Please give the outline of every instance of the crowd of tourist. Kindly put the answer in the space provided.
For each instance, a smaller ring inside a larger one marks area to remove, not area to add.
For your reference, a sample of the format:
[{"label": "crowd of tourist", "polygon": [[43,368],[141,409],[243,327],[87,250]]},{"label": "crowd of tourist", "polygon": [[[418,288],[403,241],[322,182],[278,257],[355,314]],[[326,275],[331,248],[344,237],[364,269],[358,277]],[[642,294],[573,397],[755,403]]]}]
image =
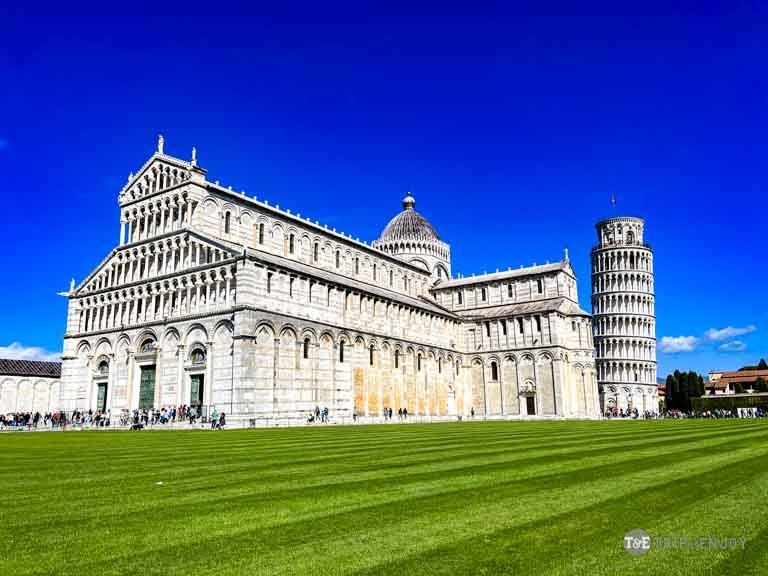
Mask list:
[{"label": "crowd of tourist", "polygon": [[708,410],[700,412],[675,410],[666,411],[662,413],[661,417],[665,418],[678,419],[699,418],[710,419],[737,418],[759,418],[768,417],[768,408],[762,407],[754,408],[741,408]]},{"label": "crowd of tourist", "polygon": [[620,418],[621,419],[653,419],[659,417],[658,413],[650,410],[646,410],[641,412],[636,408],[623,410],[614,406],[605,411],[605,418],[610,419]]},{"label": "crowd of tourist", "polygon": [[[201,406],[182,405],[152,409],[122,410],[115,422],[110,411],[75,411],[70,414],[61,411],[45,412],[20,412],[0,414],[0,430],[34,430],[47,429],[51,430],[73,428],[77,429],[121,427],[135,430],[187,423],[193,426],[197,424],[219,430],[226,426],[226,415],[213,407],[206,418]],[[761,418],[768,417],[768,407],[708,410],[701,412],[675,410],[665,410],[659,413],[652,411],[640,412],[637,408],[624,410],[613,407],[605,412],[605,419],[681,419],[698,418],[711,419],[734,418]],[[307,423],[330,423],[329,408],[316,406],[307,416]],[[383,409],[384,422],[392,422],[395,415],[391,406]],[[396,415],[399,422],[408,421],[408,408],[399,408]],[[353,412],[353,422],[357,422],[359,418],[356,408]]]},{"label": "crowd of tourist", "polygon": [[735,408],[731,410],[725,409],[708,410],[699,412],[695,411],[684,411],[676,409],[666,410],[659,412],[648,411],[640,412],[636,409],[610,409],[605,412],[605,419],[685,419],[696,418],[711,419],[734,418],[759,418],[768,417],[768,409],[761,407],[755,408]]},{"label": "crowd of tourist", "polygon": [[31,430],[41,428],[49,428],[53,429],[60,428],[64,428],[71,420],[67,418],[66,413],[58,411],[42,413],[37,412],[20,412],[16,413],[0,414],[0,430],[11,429],[26,429]]},{"label": "crowd of tourist", "polygon": [[69,415],[62,411],[46,412],[17,412],[0,415],[0,430],[19,430],[64,429],[68,427],[77,429],[118,427],[136,430],[177,423],[202,424],[209,424],[211,429],[222,429],[226,424],[226,415],[213,407],[209,417],[204,420],[201,408],[197,406],[182,405],[153,409],[122,410],[114,422],[110,410],[102,411],[74,411]]},{"label": "crowd of tourist", "polygon": [[314,410],[308,415],[307,422],[310,423],[327,423],[329,420],[329,410],[326,406],[321,410],[319,406],[315,406]]},{"label": "crowd of tourist", "polygon": [[[200,406],[180,405],[182,406],[157,409],[135,409],[131,414],[125,409],[121,416],[121,426],[128,426],[133,430],[140,430],[145,428],[177,423],[186,423],[194,425],[205,420],[203,412]],[[211,429],[222,429],[226,424],[226,416],[224,412],[220,412],[214,406],[207,421]]]},{"label": "crowd of tourist", "polygon": [[[392,422],[394,413],[392,407],[383,407],[383,417],[385,422]],[[403,421],[407,420],[408,414],[407,408],[399,408],[398,411],[398,421]],[[358,422],[359,418],[359,413],[355,407],[352,414],[354,423]],[[327,418],[327,408],[325,408],[326,414]]]}]

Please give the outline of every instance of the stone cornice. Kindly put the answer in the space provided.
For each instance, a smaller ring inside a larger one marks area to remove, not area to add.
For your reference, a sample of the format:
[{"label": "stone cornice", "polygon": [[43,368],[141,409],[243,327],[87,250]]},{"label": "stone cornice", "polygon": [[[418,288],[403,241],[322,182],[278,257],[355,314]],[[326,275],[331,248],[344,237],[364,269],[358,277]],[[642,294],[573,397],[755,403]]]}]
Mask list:
[{"label": "stone cornice", "polygon": [[228,307],[222,309],[195,314],[191,314],[127,325],[123,325],[116,327],[94,331],[75,333],[64,333],[64,339],[79,339],[108,334],[116,333],[121,334],[133,330],[142,329],[155,326],[166,326],[178,323],[207,318],[212,318],[224,316],[230,317],[237,307]]}]

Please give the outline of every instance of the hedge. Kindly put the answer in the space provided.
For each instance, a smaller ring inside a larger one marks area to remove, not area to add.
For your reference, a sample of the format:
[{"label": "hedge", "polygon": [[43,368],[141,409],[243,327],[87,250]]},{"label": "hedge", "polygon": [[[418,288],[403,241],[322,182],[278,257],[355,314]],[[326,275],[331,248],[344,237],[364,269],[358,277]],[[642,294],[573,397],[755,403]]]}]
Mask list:
[{"label": "hedge", "polygon": [[720,409],[731,410],[735,408],[749,408],[764,407],[768,408],[768,393],[755,393],[757,394],[722,396],[705,396],[691,399],[692,407],[695,412],[700,412],[708,410],[715,410]]}]

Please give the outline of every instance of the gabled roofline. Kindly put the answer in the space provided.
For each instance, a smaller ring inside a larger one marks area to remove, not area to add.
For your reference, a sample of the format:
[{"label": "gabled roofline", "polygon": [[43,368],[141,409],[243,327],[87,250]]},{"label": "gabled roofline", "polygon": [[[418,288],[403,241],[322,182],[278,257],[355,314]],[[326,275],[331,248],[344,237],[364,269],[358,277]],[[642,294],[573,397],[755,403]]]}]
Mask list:
[{"label": "gabled roofline", "polygon": [[[242,246],[224,241],[214,237],[209,236],[198,231],[196,229],[183,227],[182,229],[172,231],[150,238],[118,246],[112,249],[82,282],[77,285],[74,291],[68,297],[81,297],[86,295],[78,293],[84,286],[99,273],[110,259],[117,254],[122,251],[179,235],[186,234],[197,237],[199,240],[203,240],[219,248],[242,253]],[[112,287],[92,292],[95,294],[115,289],[117,287]]]},{"label": "gabled roofline", "polygon": [[206,170],[189,162],[170,155],[162,154],[156,151],[149,158],[141,167],[138,171],[123,187],[119,193],[122,194],[144,175],[144,174],[155,160],[163,161],[176,166],[176,167],[191,171],[194,170],[205,174]]}]

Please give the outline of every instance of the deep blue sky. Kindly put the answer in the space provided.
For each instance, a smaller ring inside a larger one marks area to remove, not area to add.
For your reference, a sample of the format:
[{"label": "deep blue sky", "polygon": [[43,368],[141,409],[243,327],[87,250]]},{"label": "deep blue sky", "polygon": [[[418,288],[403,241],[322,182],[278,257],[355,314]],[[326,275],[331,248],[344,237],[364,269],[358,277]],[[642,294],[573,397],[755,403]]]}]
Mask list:
[{"label": "deep blue sky", "polygon": [[[209,176],[370,241],[399,209],[399,202],[409,184],[422,211],[452,247],[454,272],[468,273],[559,259],[567,245],[578,276],[582,306],[589,306],[589,250],[595,240],[594,221],[612,214],[638,215],[647,220],[647,239],[656,248],[657,336],[696,338],[667,342],[693,351],[658,354],[660,376],[673,369],[734,368],[768,354],[766,178],[768,174],[768,78],[768,6],[764,3],[612,3],[603,5],[530,3],[402,5],[253,3],[246,5],[171,3],[7,5],[0,20],[0,230],[4,276],[0,286],[0,346],[20,345],[60,351],[67,302],[55,293],[66,288],[71,275],[80,281],[119,240],[117,195],[129,172],[138,168],[153,151],[157,133],[166,135],[166,152],[186,158],[194,144]],[[752,332],[740,335],[704,334],[728,326]]]}]

